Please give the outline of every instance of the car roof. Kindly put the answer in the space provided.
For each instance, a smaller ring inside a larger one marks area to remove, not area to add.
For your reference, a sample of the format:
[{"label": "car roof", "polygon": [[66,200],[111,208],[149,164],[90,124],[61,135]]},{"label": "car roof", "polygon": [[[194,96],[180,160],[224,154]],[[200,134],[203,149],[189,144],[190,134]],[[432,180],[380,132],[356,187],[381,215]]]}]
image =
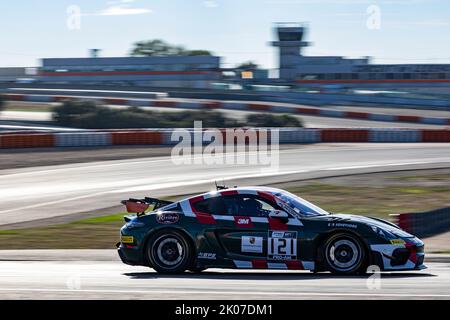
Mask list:
[{"label": "car roof", "polygon": [[217,191],[215,190],[201,194],[190,197],[183,200],[191,199],[203,196],[209,197],[218,195],[219,194],[224,194],[236,191],[240,194],[255,194],[255,192],[267,192],[272,194],[286,191],[279,189],[270,187],[256,186],[248,186],[246,187],[239,187],[229,188],[222,190]]}]

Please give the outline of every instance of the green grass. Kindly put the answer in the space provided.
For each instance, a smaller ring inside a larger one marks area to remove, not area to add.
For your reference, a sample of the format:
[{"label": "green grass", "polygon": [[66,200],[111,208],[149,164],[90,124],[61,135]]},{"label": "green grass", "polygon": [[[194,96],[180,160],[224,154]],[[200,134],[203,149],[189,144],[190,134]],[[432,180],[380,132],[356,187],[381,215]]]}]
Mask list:
[{"label": "green grass", "polygon": [[441,173],[439,174],[418,175],[411,176],[407,176],[390,178],[390,179],[395,180],[411,182],[424,181],[435,181],[433,182],[440,181],[449,181],[450,179],[450,173]]},{"label": "green grass", "polygon": [[120,213],[122,214],[119,214],[107,216],[96,217],[83,220],[74,223],[83,224],[89,224],[108,223],[114,223],[118,221],[122,221],[123,220],[123,216],[127,214],[124,213]]},{"label": "green grass", "polygon": [[11,102],[9,102],[4,105],[3,110],[4,111],[8,111],[29,112],[52,112],[53,110],[53,106],[45,104],[30,104],[32,103],[26,104]]},{"label": "green grass", "polygon": [[428,211],[446,206],[450,206],[450,187],[400,186],[368,187],[367,186],[361,187],[356,186],[348,187],[337,185],[318,183],[315,183],[304,186],[286,188],[291,192],[298,195],[330,212],[336,212],[376,216],[386,218],[391,214],[395,214],[407,212],[415,212]]},{"label": "green grass", "polygon": [[0,249],[97,249],[113,249],[119,240],[119,230],[124,223],[123,217],[125,213],[80,220],[72,223],[40,227],[12,230],[0,231]]},{"label": "green grass", "polygon": [[[447,206],[450,206],[450,183],[448,187],[420,186],[415,185],[403,186],[368,187],[335,185],[315,182],[286,189],[331,212],[368,215],[388,218],[389,214],[397,213],[426,211]],[[116,214],[86,219],[64,224],[15,230],[0,231],[0,249],[113,249],[119,240],[119,229],[124,223],[123,217],[127,213],[116,213]]]}]

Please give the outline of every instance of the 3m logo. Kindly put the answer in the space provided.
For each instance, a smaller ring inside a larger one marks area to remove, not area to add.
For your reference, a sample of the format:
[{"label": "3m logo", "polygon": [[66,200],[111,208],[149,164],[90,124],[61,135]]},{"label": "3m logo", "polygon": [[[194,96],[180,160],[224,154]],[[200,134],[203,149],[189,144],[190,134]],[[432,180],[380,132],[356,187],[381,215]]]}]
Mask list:
[{"label": "3m logo", "polygon": [[251,218],[247,217],[235,217],[235,225],[239,227],[252,227],[253,225]]}]

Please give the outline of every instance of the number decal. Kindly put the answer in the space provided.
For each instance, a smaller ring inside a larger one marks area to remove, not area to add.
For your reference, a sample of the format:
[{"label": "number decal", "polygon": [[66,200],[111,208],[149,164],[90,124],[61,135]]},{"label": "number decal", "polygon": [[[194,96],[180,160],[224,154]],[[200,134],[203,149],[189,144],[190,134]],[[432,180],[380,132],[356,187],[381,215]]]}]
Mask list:
[{"label": "number decal", "polygon": [[268,259],[273,260],[297,260],[297,232],[291,231],[269,231],[268,240]]}]

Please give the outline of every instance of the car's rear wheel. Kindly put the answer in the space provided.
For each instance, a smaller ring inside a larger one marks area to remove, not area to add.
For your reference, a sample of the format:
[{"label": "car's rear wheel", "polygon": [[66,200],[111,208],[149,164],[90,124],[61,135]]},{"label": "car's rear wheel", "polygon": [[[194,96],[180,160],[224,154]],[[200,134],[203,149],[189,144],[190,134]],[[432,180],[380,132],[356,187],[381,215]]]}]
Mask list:
[{"label": "car's rear wheel", "polygon": [[323,255],[326,268],[333,273],[338,274],[357,274],[364,270],[366,258],[366,251],[364,246],[358,238],[352,234],[340,233],[332,236],[325,241],[323,248]]},{"label": "car's rear wheel", "polygon": [[186,237],[178,231],[172,230],[163,230],[158,232],[149,238],[147,248],[147,257],[152,267],[159,273],[181,273],[185,271],[191,263],[192,259],[192,250]]}]

